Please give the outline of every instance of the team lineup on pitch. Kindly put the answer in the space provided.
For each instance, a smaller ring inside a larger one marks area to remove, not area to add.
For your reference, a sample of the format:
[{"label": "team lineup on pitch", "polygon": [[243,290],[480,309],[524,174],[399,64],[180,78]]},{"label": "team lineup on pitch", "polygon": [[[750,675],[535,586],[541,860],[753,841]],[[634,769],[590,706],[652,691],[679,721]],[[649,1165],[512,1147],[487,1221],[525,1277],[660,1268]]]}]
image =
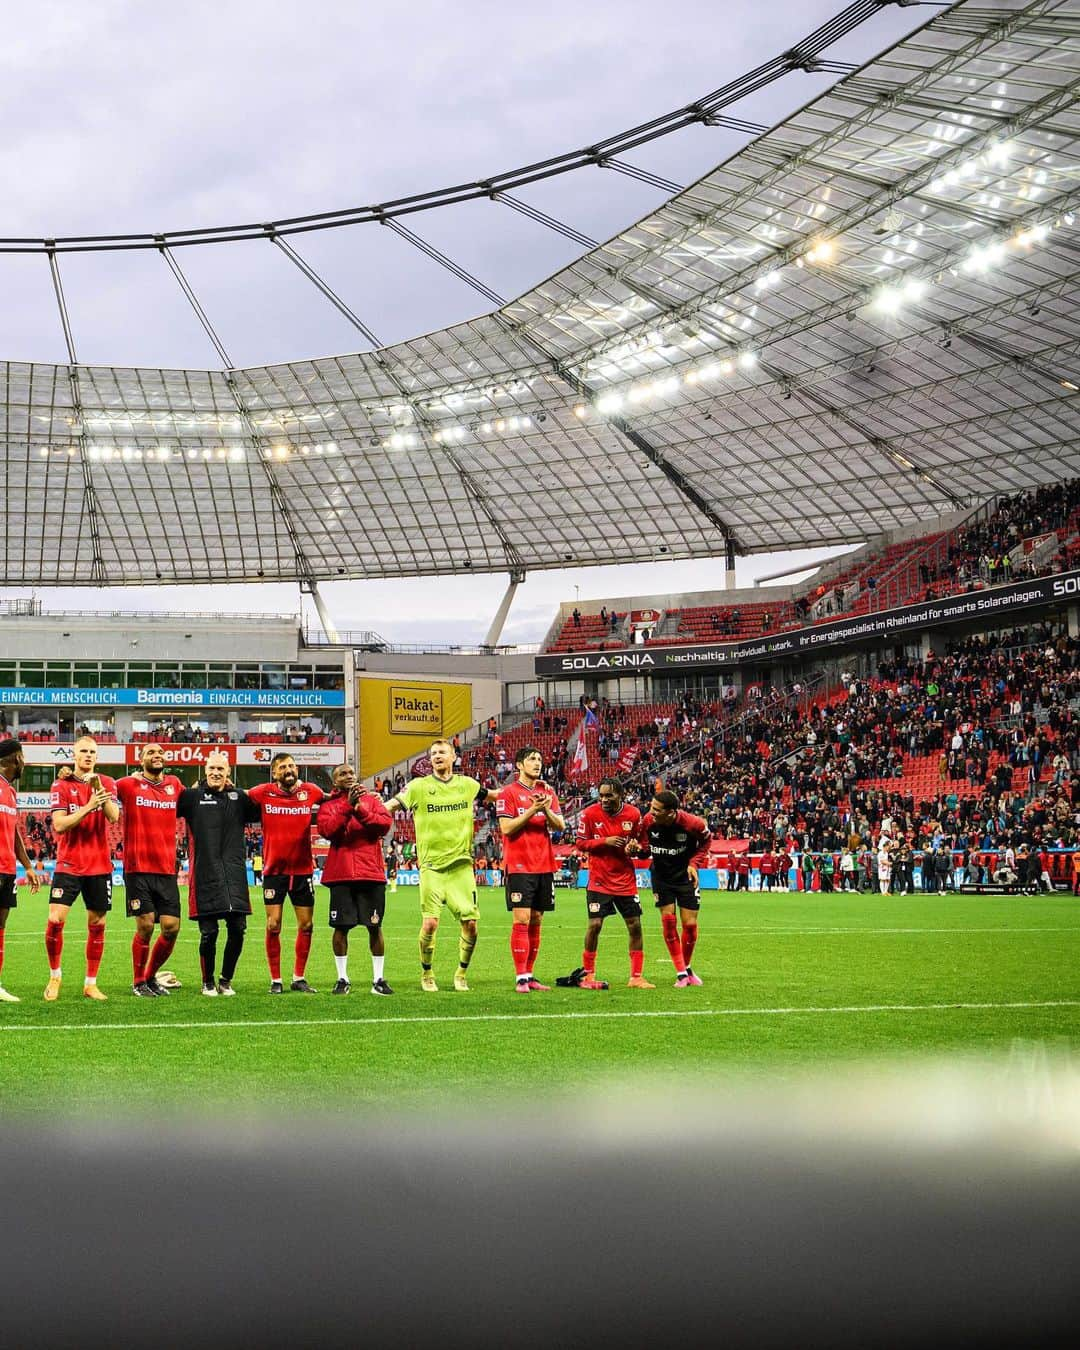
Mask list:
[{"label": "team lineup on pitch", "polygon": [[[304,1093],[328,1106],[493,1091],[523,1072],[554,1093],[625,1068],[655,1074],[825,1062],[836,1058],[951,1050],[998,1052],[1016,1043],[1075,1036],[1080,1022],[1073,977],[1080,933],[1071,896],[990,897],[793,892],[697,892],[697,866],[709,831],[658,786],[644,815],[607,779],[576,826],[576,845],[589,860],[589,889],[554,892],[551,834],[565,823],[536,751],[523,748],[518,777],[490,794],[506,845],[506,890],[477,890],[472,863],[473,805],[490,791],[454,770],[451,746],[432,746],[433,774],[416,778],[389,803],[362,789],[349,765],[336,768],[329,795],[299,780],[286,752],[275,760],[268,783],[242,794],[211,754],[203,782],[187,789],[164,773],[160,747],[144,747],[142,771],[116,784],[95,774],[91,745],[79,743],[75,768],[55,789],[60,826],[104,815],[105,796],[119,805],[128,880],[104,909],[91,872],[60,872],[47,893],[23,893],[5,916],[3,1046],[19,1072],[28,1105],[58,1089],[87,1104],[148,1101],[140,1038],[153,1037],[154,1060],[167,1067],[170,1094],[207,1093],[207,1070],[224,1094]],[[414,814],[422,880],[419,892],[386,884],[382,842],[401,810]],[[92,899],[83,998],[64,988],[59,947],[76,887]],[[359,928],[365,935],[374,999],[350,999],[349,938]],[[189,822],[191,881],[185,924],[172,864],[177,816]],[[244,823],[262,823],[266,869],[261,887],[249,888],[244,867]],[[319,886],[310,862],[312,823],[331,843]],[[261,906],[265,913],[264,952],[245,950],[247,919]],[[49,982],[40,1000],[41,928],[47,911]],[[654,890],[638,892],[635,861],[649,860]],[[293,930],[292,978],[283,978],[282,944]],[[0,765],[14,773],[19,751],[0,746]],[[133,921],[130,973],[125,929],[120,904]],[[221,924],[227,935],[220,968],[215,966]],[[446,915],[457,930],[437,943]]]},{"label": "team lineup on pitch", "polygon": [[[510,944],[518,995],[552,992],[536,975],[544,915],[554,911],[554,833],[567,828],[556,796],[542,780],[543,756],[527,745],[514,758],[519,777],[496,790],[456,771],[457,752],[449,741],[437,738],[429,747],[431,773],[414,778],[387,801],[363,787],[348,763],[334,768],[331,793],[300,779],[292,753],[281,751],[270,760],[270,781],[243,792],[232,783],[227,756],[213,750],[207,757],[202,781],[190,789],[166,770],[165,753],[157,742],[142,746],[139,771],[116,782],[96,772],[97,741],[85,734],[74,743],[72,764],[61,768],[50,794],[52,827],[58,842],[57,866],[50,883],[45,943],[49,972],[43,1000],[58,1002],[63,986],[62,956],[70,908],[81,897],[88,916],[83,997],[98,1004],[109,1000],[98,983],[113,893],[108,824],[121,824],[127,914],[136,921],[132,949],[132,993],[143,1000],[168,997],[177,984],[163,969],[178,939],[181,908],[175,831],[184,822],[189,853],[188,917],[198,923],[201,991],[206,998],[235,997],[234,979],[253,908],[247,882],[246,826],[261,826],[269,994],[283,995],[281,933],[286,900],[291,901],[297,929],[290,992],[314,995],[306,973],[314,933],[315,891],[314,828],[330,845],[320,880],[328,887],[336,978],[332,994],[349,995],[349,935],[357,926],[366,929],[372,966],[371,993],[384,997],[395,994],[385,976],[384,921],[388,881],[383,842],[393,827],[393,811],[413,814],[420,871],[420,988],[426,993],[438,993],[434,962],[439,921],[445,911],[460,924],[453,990],[469,993],[469,969],[479,935],[478,889],[474,868],[474,807],[494,805],[505,847],[506,907],[513,917]],[[604,919],[620,914],[628,935],[629,988],[649,990],[635,859],[650,859],[656,904],[678,989],[702,986],[692,964],[700,899],[697,875],[711,837],[704,821],[680,809],[677,796],[657,786],[647,815],[624,801],[619,780],[606,778],[577,826],[577,845],[589,859],[586,927],[581,965],[556,982],[585,990],[608,989],[595,971]],[[34,867],[11,805],[0,817],[0,870],[6,903],[0,910],[0,976],[9,914],[16,906],[16,861],[24,867],[31,895],[46,881]],[[9,798],[25,764],[21,742],[11,737],[0,744],[0,779]],[[21,997],[0,984],[0,1001],[17,1004]],[[218,973],[217,948],[222,922],[227,934]]]}]

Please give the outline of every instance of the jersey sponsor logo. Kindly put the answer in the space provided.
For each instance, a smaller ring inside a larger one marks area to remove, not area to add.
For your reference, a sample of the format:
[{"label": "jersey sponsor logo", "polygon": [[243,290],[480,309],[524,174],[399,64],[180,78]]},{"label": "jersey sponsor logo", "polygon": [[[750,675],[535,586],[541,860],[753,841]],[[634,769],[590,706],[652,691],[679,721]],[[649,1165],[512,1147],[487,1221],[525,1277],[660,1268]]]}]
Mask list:
[{"label": "jersey sponsor logo", "polygon": [[176,807],[176,803],[172,801],[168,801],[157,798],[150,798],[137,795],[134,804],[138,807],[146,807],[152,809],[162,809],[170,811],[175,811]]}]

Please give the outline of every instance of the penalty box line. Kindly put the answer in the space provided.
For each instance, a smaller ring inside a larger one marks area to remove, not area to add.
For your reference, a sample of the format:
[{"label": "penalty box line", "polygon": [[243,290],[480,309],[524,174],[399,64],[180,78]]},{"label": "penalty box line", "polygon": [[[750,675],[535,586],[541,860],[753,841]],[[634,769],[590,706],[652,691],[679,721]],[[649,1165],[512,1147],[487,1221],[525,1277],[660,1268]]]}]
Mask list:
[{"label": "penalty box line", "polygon": [[74,1024],[0,1024],[0,1032],[54,1032],[232,1029],[304,1029],[316,1027],[344,1028],[412,1024],[422,1025],[489,1022],[627,1020],[642,1018],[700,1018],[859,1015],[959,1011],[1014,1011],[1080,1008],[1080,1000],[1055,1000],[1051,1001],[975,1002],[714,1009],[637,1010],[553,1013],[513,1013],[424,1015],[297,1020],[293,1019],[130,1023],[93,1022]]}]

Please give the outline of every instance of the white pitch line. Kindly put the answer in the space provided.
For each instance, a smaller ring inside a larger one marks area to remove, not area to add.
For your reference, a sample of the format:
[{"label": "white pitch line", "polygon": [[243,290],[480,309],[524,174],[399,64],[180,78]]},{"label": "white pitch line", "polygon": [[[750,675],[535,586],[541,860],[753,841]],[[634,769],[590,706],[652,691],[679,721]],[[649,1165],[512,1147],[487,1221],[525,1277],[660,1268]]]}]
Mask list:
[{"label": "white pitch line", "polygon": [[1024,935],[1046,933],[1080,933],[1080,926],[1064,927],[1020,928],[990,927],[967,927],[949,928],[915,927],[872,928],[850,927],[814,928],[724,928],[707,930],[707,936],[711,937],[729,934],[744,934],[748,936],[791,935],[832,935],[855,934],[877,935],[910,934],[991,934]]},{"label": "white pitch line", "polygon": [[856,1015],[954,1011],[1002,1011],[1080,1008],[1080,1000],[1018,1002],[965,1002],[921,1004],[855,1005],[757,1008],[644,1010],[593,1012],[392,1016],[337,1019],[232,1021],[228,1022],[206,1021],[138,1023],[24,1024],[0,1025],[0,1032],[34,1032],[49,1031],[70,1032],[124,1030],[160,1030],[280,1028],[302,1029],[326,1026],[342,1028],[399,1024],[429,1024],[540,1021],[621,1020],[640,1018],[714,1018],[768,1016]]}]

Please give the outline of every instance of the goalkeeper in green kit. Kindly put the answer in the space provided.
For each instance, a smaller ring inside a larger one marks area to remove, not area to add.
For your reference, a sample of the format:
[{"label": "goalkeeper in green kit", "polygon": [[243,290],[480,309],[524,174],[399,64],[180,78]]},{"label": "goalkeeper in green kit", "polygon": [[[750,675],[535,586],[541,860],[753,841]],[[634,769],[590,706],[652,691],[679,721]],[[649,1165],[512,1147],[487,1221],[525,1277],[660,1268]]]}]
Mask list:
[{"label": "goalkeeper in green kit", "polygon": [[422,923],[419,940],[422,973],[421,988],[426,992],[436,992],[438,988],[432,967],[438,925],[444,905],[460,924],[459,964],[454,976],[454,990],[468,992],[467,970],[477,941],[478,909],[473,859],[474,843],[474,803],[494,801],[497,794],[484,788],[476,779],[453,773],[455,753],[449,741],[438,739],[430,746],[431,775],[414,779],[386,804],[388,810],[408,809],[413,815],[419,864]]}]

